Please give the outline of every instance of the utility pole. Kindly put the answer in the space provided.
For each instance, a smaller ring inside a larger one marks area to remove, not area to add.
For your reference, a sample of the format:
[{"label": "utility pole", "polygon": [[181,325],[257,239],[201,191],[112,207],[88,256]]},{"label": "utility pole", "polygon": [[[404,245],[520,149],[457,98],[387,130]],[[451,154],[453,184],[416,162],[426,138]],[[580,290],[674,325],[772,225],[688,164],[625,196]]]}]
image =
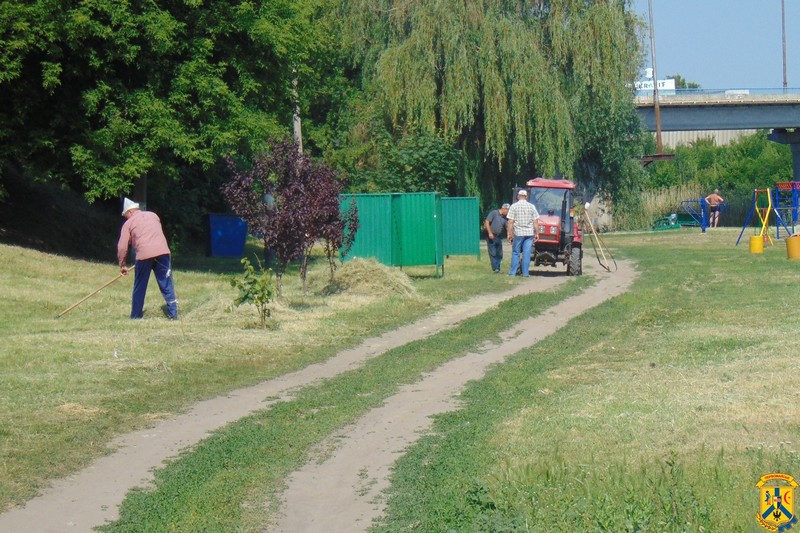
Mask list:
[{"label": "utility pole", "polygon": [[656,151],[657,155],[661,155],[663,151],[663,146],[661,136],[661,122],[658,91],[658,80],[656,64],[656,53],[654,35],[654,30],[652,6],[652,0],[648,0],[649,12],[650,43],[651,45],[651,58],[653,70],[653,79],[654,87],[653,91],[654,109],[656,128]]},{"label": "utility pole", "polygon": [[785,17],[785,9],[784,0],[781,0],[781,9],[782,31],[782,43],[783,65],[783,86],[784,94],[787,90],[787,79],[786,56],[786,40]]}]

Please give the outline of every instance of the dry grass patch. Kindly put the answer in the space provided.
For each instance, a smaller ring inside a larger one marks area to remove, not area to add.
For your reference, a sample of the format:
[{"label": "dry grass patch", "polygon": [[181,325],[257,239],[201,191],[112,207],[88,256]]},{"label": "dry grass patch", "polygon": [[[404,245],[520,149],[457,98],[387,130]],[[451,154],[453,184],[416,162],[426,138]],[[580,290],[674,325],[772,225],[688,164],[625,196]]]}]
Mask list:
[{"label": "dry grass patch", "polygon": [[[654,354],[646,358],[607,357],[604,353],[593,350],[588,364],[581,356],[579,364],[559,366],[547,372],[541,381],[549,386],[539,390],[530,407],[518,411],[501,425],[492,442],[512,462],[528,456],[534,461],[555,451],[566,457],[603,458],[603,461],[638,464],[661,459],[676,451],[681,457],[691,457],[703,450],[740,450],[767,449],[780,443],[790,453],[798,453],[795,421],[800,419],[800,405],[790,399],[795,386],[796,353],[800,353],[800,341],[777,342],[767,335],[756,346],[728,351],[710,351],[693,359],[691,347],[683,354]],[[745,337],[757,332],[741,333]]]},{"label": "dry grass patch", "polygon": [[69,415],[77,415],[90,416],[98,414],[101,412],[100,409],[92,407],[87,407],[79,404],[71,403],[67,403],[57,407],[56,412]]},{"label": "dry grass patch", "polygon": [[338,268],[329,284],[322,289],[323,294],[332,294],[345,293],[377,297],[396,296],[414,298],[418,296],[416,289],[407,275],[399,269],[386,266],[373,259],[354,258]]}]

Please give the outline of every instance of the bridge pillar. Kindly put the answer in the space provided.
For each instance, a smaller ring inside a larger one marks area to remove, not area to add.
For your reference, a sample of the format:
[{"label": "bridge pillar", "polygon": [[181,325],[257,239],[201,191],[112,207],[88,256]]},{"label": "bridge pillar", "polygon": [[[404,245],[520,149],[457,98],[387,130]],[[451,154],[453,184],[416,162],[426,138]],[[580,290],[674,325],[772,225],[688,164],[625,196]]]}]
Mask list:
[{"label": "bridge pillar", "polygon": [[789,144],[790,146],[793,159],[793,177],[792,181],[800,181],[800,128],[790,132],[786,129],[779,128],[781,129],[773,129],[768,135],[769,140],[783,144]]}]

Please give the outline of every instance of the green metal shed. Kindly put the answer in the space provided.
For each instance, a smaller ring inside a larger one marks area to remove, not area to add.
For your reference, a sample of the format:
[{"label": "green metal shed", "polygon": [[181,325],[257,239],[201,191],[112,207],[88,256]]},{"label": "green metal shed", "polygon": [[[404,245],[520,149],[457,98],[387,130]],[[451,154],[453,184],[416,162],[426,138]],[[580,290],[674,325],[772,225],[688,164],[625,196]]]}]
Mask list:
[{"label": "green metal shed", "polygon": [[435,265],[437,277],[444,274],[444,259],[442,225],[442,199],[438,193],[378,193],[368,194],[340,195],[340,204],[344,209],[354,198],[358,209],[359,227],[352,247],[346,259],[358,257],[372,257],[382,263],[392,266],[404,266]]}]

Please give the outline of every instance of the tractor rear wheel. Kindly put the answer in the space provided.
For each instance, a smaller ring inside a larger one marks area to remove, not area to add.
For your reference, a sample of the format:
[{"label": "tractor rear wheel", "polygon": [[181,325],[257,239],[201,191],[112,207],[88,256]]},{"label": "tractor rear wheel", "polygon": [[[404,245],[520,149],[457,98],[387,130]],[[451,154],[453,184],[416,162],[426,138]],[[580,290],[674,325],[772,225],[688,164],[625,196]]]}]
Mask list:
[{"label": "tractor rear wheel", "polygon": [[567,266],[567,274],[570,276],[578,276],[582,275],[582,248],[578,247],[571,247],[570,253],[569,262]]}]

